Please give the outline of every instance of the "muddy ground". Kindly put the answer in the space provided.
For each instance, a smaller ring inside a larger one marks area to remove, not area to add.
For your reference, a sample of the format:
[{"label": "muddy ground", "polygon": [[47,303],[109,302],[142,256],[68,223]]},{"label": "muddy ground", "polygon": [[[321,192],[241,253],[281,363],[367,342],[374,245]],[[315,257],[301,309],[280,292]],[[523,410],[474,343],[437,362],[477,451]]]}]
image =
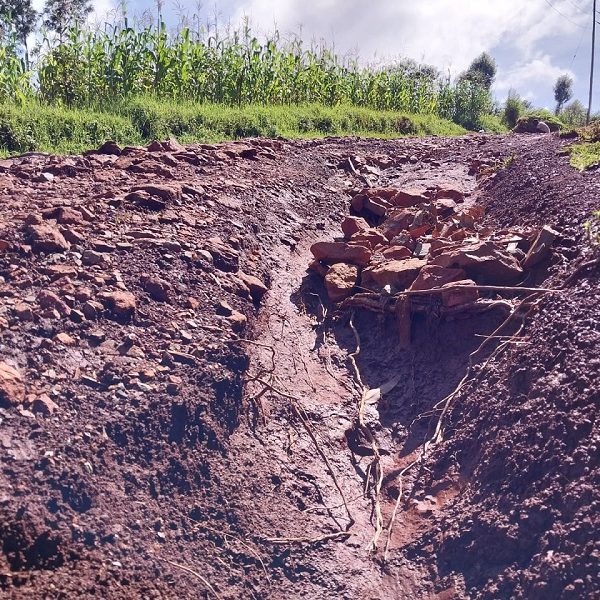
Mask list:
[{"label": "muddy ground", "polygon": [[[386,141],[347,139],[312,141],[257,140],[214,146],[153,145],[149,150],[108,147],[84,157],[64,158],[33,154],[0,162],[0,452],[0,586],[6,598],[381,598],[594,598],[600,594],[598,382],[599,359],[599,269],[582,225],[599,204],[600,180],[595,172],[577,173],[559,151],[566,142],[552,136],[474,136],[459,138]],[[469,355],[504,319],[494,312],[457,319],[424,318],[413,321],[410,348],[400,347],[393,317],[357,309],[352,320],[362,346],[356,365],[369,389],[397,377],[399,383],[367,411],[381,449],[382,480],[379,501],[385,527],[374,549],[376,493],[369,485],[371,457],[350,434],[360,393],[349,356],[357,349],[349,313],[329,303],[320,278],[307,270],[312,242],[336,238],[353,194],[365,186],[460,186],[471,202],[486,208],[486,224],[493,228],[550,225],[560,233],[549,257],[521,284],[560,291],[540,295],[523,313],[517,339],[499,338],[470,366]],[[444,420],[444,439],[400,479],[400,472],[420,455],[440,415],[435,406],[456,388],[469,369],[469,385],[454,399]],[[388,524],[401,491],[391,536]]]}]

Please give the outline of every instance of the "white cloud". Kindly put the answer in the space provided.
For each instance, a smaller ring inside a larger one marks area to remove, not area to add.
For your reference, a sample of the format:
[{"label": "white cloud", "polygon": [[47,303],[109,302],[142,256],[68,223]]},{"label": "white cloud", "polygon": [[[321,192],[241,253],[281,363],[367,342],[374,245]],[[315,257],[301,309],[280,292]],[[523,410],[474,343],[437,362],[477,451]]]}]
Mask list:
[{"label": "white cloud", "polygon": [[566,70],[553,64],[549,55],[544,54],[530,60],[518,63],[508,71],[504,71],[498,79],[494,87],[499,96],[506,96],[508,92],[511,88],[517,90],[519,94],[529,99],[534,99],[541,89],[546,92],[545,96],[550,96],[555,82],[560,75],[569,74],[575,81],[577,78],[576,74],[570,70]]},{"label": "white cloud", "polygon": [[329,39],[334,35],[337,47],[343,51],[359,47],[362,59],[369,59],[375,55],[390,59],[402,55],[433,64],[444,70],[450,67],[455,72],[465,68],[474,56],[501,43],[514,47],[525,58],[532,54],[540,41],[551,36],[568,35],[580,30],[578,26],[586,16],[567,0],[552,0],[553,4],[565,17],[552,10],[544,1],[524,2],[520,0],[442,0],[413,1],[403,0],[317,0],[310,2],[303,0],[241,0],[237,4],[233,19],[234,23],[244,15],[250,16],[252,22],[262,28],[270,28],[275,21],[281,31],[297,30],[302,24],[305,36]]}]

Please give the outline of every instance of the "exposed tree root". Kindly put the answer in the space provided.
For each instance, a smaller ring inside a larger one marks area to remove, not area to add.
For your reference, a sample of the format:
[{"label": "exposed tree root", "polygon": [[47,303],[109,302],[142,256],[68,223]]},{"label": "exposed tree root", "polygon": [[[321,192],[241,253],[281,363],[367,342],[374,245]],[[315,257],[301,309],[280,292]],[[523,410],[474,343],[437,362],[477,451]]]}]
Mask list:
[{"label": "exposed tree root", "polygon": [[[408,290],[391,295],[370,291],[355,294],[340,303],[339,309],[360,308],[377,312],[396,312],[396,303],[404,298],[436,296],[448,291],[448,289],[467,289],[488,292],[501,292],[511,294],[517,294],[562,293],[557,289],[521,287],[517,286],[462,285],[455,285],[450,288],[433,288],[425,290]],[[472,302],[452,307],[437,306],[440,316],[464,312],[479,312],[489,310],[498,306],[504,306],[507,301],[497,300],[479,300]],[[592,261],[586,267],[592,266],[597,261]]]},{"label": "exposed tree root", "polygon": [[[355,521],[333,466],[324,451],[311,424],[309,419],[301,405],[301,400],[297,397],[286,392],[276,385],[276,379],[274,374],[276,367],[276,352],[273,346],[239,338],[229,343],[244,342],[249,343],[269,350],[271,354],[271,368],[267,370],[261,369],[258,374],[248,377],[246,383],[254,382],[261,385],[262,389],[250,399],[261,408],[264,423],[265,419],[261,399],[265,393],[270,392],[289,399],[292,412],[301,423],[308,434],[317,452],[324,462],[327,469],[340,496],[348,518],[348,523],[345,529],[335,533],[318,537],[294,538],[290,537],[278,538],[262,538],[266,541],[276,544],[286,544],[303,543],[312,544],[334,539],[340,539],[349,536],[348,530],[354,525]],[[316,390],[305,361],[300,357],[310,384],[314,391]],[[290,433],[290,448],[292,442]]]},{"label": "exposed tree root", "polygon": [[[521,341],[519,337],[525,325],[525,319],[532,307],[523,315],[520,310],[541,294],[556,293],[560,290],[540,288],[524,288],[504,286],[455,286],[459,288],[474,288],[481,291],[490,291],[510,293],[529,293],[527,297],[515,305],[505,300],[491,301],[480,300],[469,304],[444,310],[447,307],[437,307],[441,315],[462,312],[481,312],[500,307],[510,312],[505,320],[470,354],[467,372],[453,391],[436,405],[432,412],[440,411],[433,433],[422,445],[418,458],[402,469],[397,477],[399,492],[395,505],[387,525],[387,537],[384,552],[384,561],[387,560],[394,525],[403,496],[403,477],[416,465],[423,462],[431,447],[440,444],[443,440],[444,422],[455,397],[475,381],[487,367],[493,358],[510,345]],[[372,446],[374,458],[367,470],[367,483],[373,479],[375,524],[375,533],[369,546],[371,550],[376,551],[378,542],[384,530],[380,496],[384,478],[379,450],[376,441],[364,420],[364,410],[371,391],[364,383],[356,360],[360,352],[360,337],[354,323],[354,314],[352,312],[349,323],[356,341],[356,349],[349,356],[361,394],[358,410],[357,427]],[[397,304],[404,298],[442,293],[442,289],[402,292],[393,297],[372,293],[358,293],[342,303],[339,308],[358,307],[377,312],[390,312],[397,313]],[[477,374],[473,374],[474,360],[491,340],[502,340],[499,346],[494,350],[481,367]],[[521,316],[521,325],[516,333],[509,336],[500,335],[504,328],[516,317]],[[384,390],[379,390],[379,397]]]},{"label": "exposed tree root", "polygon": [[[521,308],[530,304],[537,293],[534,293],[521,301],[504,321],[488,336],[482,342],[469,356],[469,363],[466,374],[452,392],[435,405],[434,410],[442,410],[437,422],[433,434],[423,443],[419,457],[406,466],[397,476],[399,492],[393,511],[387,526],[388,533],[384,553],[384,560],[386,562],[394,524],[403,494],[403,476],[415,466],[424,461],[430,448],[439,444],[443,441],[443,423],[455,397],[478,379],[492,360],[518,338],[525,326],[525,319],[537,304],[539,299],[529,307],[525,313],[520,312]],[[500,332],[512,321],[515,316],[520,316],[521,324],[518,330],[496,348],[485,361],[477,373],[472,375],[475,358],[489,342],[500,337]]]},{"label": "exposed tree root", "polygon": [[270,543],[278,545],[301,544],[307,544],[311,545],[321,543],[327,541],[339,539],[346,539],[352,535],[347,531],[340,531],[313,538],[309,537],[304,537],[294,538],[290,537],[276,538],[263,538],[264,541]]},{"label": "exposed tree root", "polygon": [[[321,511],[325,511],[329,512],[344,507],[343,503],[338,505],[330,506],[324,506],[318,505],[305,508],[299,512],[305,513],[309,513]],[[362,493],[361,495],[355,497],[348,501],[349,504],[352,504],[357,501],[363,497]]]},{"label": "exposed tree root", "polygon": [[[253,382],[266,375],[267,375],[271,381],[276,368],[276,352],[274,347],[270,345],[243,338],[237,338],[233,340],[228,340],[229,343],[236,343],[238,342],[247,343],[270,350],[271,367],[267,369],[261,369],[256,376],[247,379],[245,383]],[[262,398],[268,389],[263,387],[261,390],[252,396],[248,396],[250,401],[260,415],[263,426],[266,426],[267,420]]]},{"label": "exposed tree root", "polygon": [[[373,293],[368,294],[357,294],[343,301],[339,306],[340,310],[359,308],[379,313],[387,313],[396,314],[399,306],[408,296],[399,296],[395,301],[395,297],[383,297],[379,294]],[[436,313],[440,317],[462,314],[473,314],[485,312],[497,308],[504,308],[509,310],[513,307],[508,300],[479,300],[467,303],[451,307],[447,307],[439,305],[435,306]],[[428,306],[421,306],[411,303],[410,310],[413,312],[425,312],[432,307]]]},{"label": "exposed tree root", "polygon": [[440,294],[449,289],[468,289],[480,291],[489,291],[513,293],[559,293],[561,290],[545,288],[534,288],[515,286],[472,285],[462,285],[458,284],[450,286],[446,288],[433,288],[425,290],[409,290],[397,293],[396,296],[414,296],[436,294]]},{"label": "exposed tree root", "polygon": [[253,378],[253,380],[261,384],[267,389],[272,392],[290,400],[292,411],[300,421],[304,427],[312,441],[318,453],[322,458],[333,481],[335,486],[339,493],[348,516],[349,522],[345,532],[338,532],[344,535],[354,525],[355,521],[353,517],[343,491],[340,485],[335,472],[326,454],[324,453],[307,416],[300,404],[300,399],[286,392],[275,387],[269,382],[259,378]]},{"label": "exposed tree root", "polygon": [[372,477],[373,483],[374,496],[373,503],[373,509],[375,516],[375,533],[369,545],[371,551],[376,552],[379,539],[383,531],[383,517],[381,507],[381,490],[384,476],[378,444],[365,422],[364,413],[370,390],[364,383],[359,369],[356,360],[361,350],[360,339],[358,332],[353,322],[354,314],[352,314],[349,323],[355,337],[356,343],[356,348],[354,352],[349,355],[355,374],[356,380],[359,386],[360,397],[357,418],[357,426],[361,434],[369,441],[374,457],[367,471],[367,476],[365,484],[368,486]]},{"label": "exposed tree root", "polygon": [[272,370],[273,372],[275,369],[275,359],[276,353],[274,347],[270,345],[257,342],[249,339],[243,338],[234,338],[236,339],[224,340],[224,343],[232,343],[230,344],[239,343],[245,343],[259,347],[269,350],[271,354]]},{"label": "exposed tree root", "polygon": [[235,535],[225,531],[218,530],[210,526],[187,515],[181,511],[177,511],[181,516],[193,522],[193,529],[195,529],[208,532],[220,538],[224,541],[225,547],[229,548],[229,539],[231,539],[242,546],[246,550],[259,562],[267,580],[270,584],[271,581],[264,562],[257,550],[256,550],[242,539]]}]

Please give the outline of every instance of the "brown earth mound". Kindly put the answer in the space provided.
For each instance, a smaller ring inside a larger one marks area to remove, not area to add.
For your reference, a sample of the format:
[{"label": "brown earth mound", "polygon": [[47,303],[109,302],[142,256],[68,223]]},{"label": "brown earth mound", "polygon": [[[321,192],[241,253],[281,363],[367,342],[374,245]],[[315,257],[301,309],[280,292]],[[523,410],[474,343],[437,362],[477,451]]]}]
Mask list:
[{"label": "brown earth mound", "polygon": [[[562,142],[552,137],[513,136],[384,141],[346,139],[295,142],[259,140],[213,146],[182,146],[171,140],[144,148],[120,148],[111,142],[81,158],[34,154],[0,162],[0,452],[0,584],[6,597],[215,598],[592,598],[598,594],[598,340],[598,262],[584,238],[583,222],[598,205],[598,175],[576,173],[557,152]],[[523,288],[559,290],[551,293],[525,293]],[[410,305],[396,300],[414,290]],[[542,226],[557,231],[548,242]]]}]

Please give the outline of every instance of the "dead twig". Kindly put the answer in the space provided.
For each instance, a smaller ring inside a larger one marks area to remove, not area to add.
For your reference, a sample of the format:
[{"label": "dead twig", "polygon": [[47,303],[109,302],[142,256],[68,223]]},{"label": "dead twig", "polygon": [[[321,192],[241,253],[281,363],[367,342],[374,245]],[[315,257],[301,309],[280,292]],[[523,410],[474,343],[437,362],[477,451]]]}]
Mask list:
[{"label": "dead twig", "polygon": [[358,172],[353,163],[353,162],[349,156],[347,159],[350,168],[353,174],[359,179],[363,182],[366,187],[372,187],[370,182],[365,176]]},{"label": "dead twig", "polygon": [[476,285],[457,284],[459,285],[449,285],[445,288],[438,287],[425,290],[406,290],[395,295],[398,296],[410,296],[421,295],[438,294],[446,292],[450,289],[468,289],[480,291],[491,291],[513,293],[525,292],[526,293],[561,293],[561,290],[557,289],[541,288],[533,288],[513,286]]},{"label": "dead twig", "polygon": [[313,296],[317,298],[321,312],[321,318],[317,317],[318,323],[320,324],[324,323],[327,318],[328,314],[328,310],[327,309],[323,303],[320,296],[317,294],[313,292],[308,292],[307,296],[308,295]]},{"label": "dead twig", "polygon": [[181,565],[167,559],[160,559],[173,566],[178,568],[187,573],[192,575],[201,581],[210,592],[219,600],[221,600],[221,597],[207,579],[192,569],[184,565]]},{"label": "dead twig", "polygon": [[341,531],[313,538],[307,537],[291,538],[293,537],[273,538],[263,538],[263,541],[278,545],[299,544],[315,544],[337,539],[346,539],[352,535],[347,531]]},{"label": "dead twig", "polygon": [[[226,333],[226,330],[220,327],[202,324],[198,324],[197,326],[202,329],[215,332],[218,333]],[[224,340],[226,342],[230,340]]]}]

